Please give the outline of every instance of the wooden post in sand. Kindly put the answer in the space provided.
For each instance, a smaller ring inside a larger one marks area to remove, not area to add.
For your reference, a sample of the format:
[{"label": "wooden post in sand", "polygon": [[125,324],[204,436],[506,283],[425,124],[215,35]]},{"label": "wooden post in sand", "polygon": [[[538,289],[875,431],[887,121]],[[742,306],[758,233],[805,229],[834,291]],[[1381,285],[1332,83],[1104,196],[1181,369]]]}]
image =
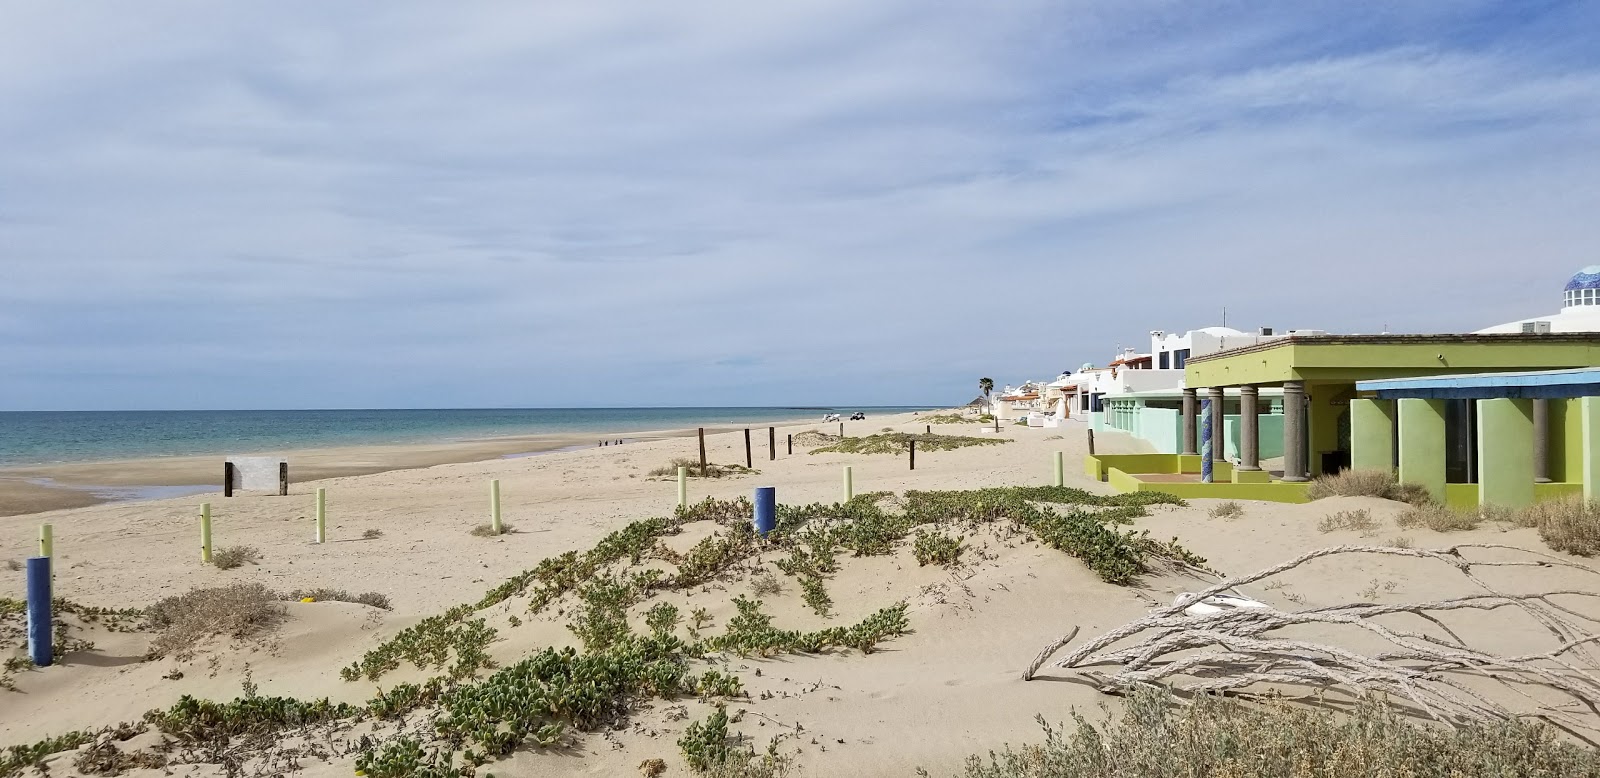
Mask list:
[{"label": "wooden post in sand", "polygon": [[200,530],[201,540],[201,558],[203,563],[212,563],[212,528],[210,503],[202,503],[201,510]]},{"label": "wooden post in sand", "polygon": [[235,476],[235,465],[230,461],[224,463],[224,488],[223,492],[225,497],[232,497],[233,493]]},{"label": "wooden post in sand", "polygon": [[744,440],[746,452],[746,465],[747,469],[753,469],[753,464],[751,442],[751,434],[749,428],[744,428]]},{"label": "wooden post in sand", "polygon": [[677,482],[678,504],[679,508],[685,509],[688,507],[687,498],[687,468],[680,465],[677,469]]},{"label": "wooden post in sand", "polygon": [[926,427],[925,434],[931,435],[931,424],[927,424]]},{"label": "wooden post in sand", "polygon": [[841,421],[839,425],[839,437],[842,439],[844,436],[844,423]]},{"label": "wooden post in sand", "polygon": [[326,542],[326,488],[320,488],[316,489],[315,506],[315,543],[322,544]]},{"label": "wooden post in sand", "polygon": [[769,461],[775,461],[776,457],[775,440],[775,427],[769,427]]},{"label": "wooden post in sand", "polygon": [[289,482],[288,469],[288,463],[285,461],[279,463],[279,496],[288,496],[288,486]]},{"label": "wooden post in sand", "polygon": [[1092,429],[1087,431],[1088,452],[1090,456],[1095,456],[1095,439],[1094,432]]},{"label": "wooden post in sand", "polygon": [[493,533],[497,536],[503,533],[500,488],[500,479],[490,479],[491,526]]},{"label": "wooden post in sand", "polygon": [[1056,451],[1053,457],[1054,479],[1054,486],[1059,488],[1064,486],[1064,452]]},{"label": "wooden post in sand", "polygon": [[703,478],[707,470],[707,460],[705,438],[705,429],[702,427],[698,428],[699,448],[699,456],[700,473]]},{"label": "wooden post in sand", "polygon": [[915,464],[916,442],[914,438],[910,440],[908,449],[909,455],[909,469],[915,471]]},{"label": "wooden post in sand", "polygon": [[788,433],[787,438],[787,451],[788,455],[793,455],[793,435]]},{"label": "wooden post in sand", "polygon": [[843,488],[844,502],[849,502],[853,497],[853,472],[851,466],[846,465],[843,469]]}]

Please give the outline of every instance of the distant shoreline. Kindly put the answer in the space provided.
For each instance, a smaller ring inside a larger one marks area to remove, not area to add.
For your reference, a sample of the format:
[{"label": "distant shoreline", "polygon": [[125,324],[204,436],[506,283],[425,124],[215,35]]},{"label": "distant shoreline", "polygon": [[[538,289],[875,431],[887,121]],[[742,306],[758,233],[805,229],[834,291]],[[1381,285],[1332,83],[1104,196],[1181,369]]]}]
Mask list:
[{"label": "distant shoreline", "polygon": [[[0,516],[13,516],[106,503],[220,492],[222,464],[228,453],[200,454],[38,464],[0,467]],[[236,450],[235,455],[280,455],[289,461],[291,483],[453,464],[530,456],[566,450],[600,447],[602,441],[638,442],[696,435],[696,426],[667,429],[597,433],[592,432],[497,436],[465,440],[449,439],[412,443],[316,447],[265,451]],[[805,425],[811,419],[805,418],[765,419],[749,427]],[[742,430],[746,424],[704,424],[707,434]]]}]

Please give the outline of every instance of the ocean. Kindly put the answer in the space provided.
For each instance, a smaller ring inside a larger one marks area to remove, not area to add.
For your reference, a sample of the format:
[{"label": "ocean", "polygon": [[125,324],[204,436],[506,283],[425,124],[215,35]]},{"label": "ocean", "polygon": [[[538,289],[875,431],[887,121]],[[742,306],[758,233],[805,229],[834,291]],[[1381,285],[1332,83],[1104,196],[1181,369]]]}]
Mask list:
[{"label": "ocean", "polygon": [[924,407],[707,407],[671,408],[359,410],[127,411],[0,411],[0,467],[177,456],[261,452],[327,447],[463,441],[505,436],[586,434],[623,436],[642,431],[772,423],[821,418],[825,413],[863,411],[869,415],[908,412]]}]

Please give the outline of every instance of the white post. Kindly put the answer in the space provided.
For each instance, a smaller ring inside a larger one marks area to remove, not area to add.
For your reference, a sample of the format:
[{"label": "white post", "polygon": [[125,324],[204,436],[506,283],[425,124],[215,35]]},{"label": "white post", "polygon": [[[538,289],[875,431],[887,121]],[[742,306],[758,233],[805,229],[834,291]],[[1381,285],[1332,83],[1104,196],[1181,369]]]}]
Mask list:
[{"label": "white post", "polygon": [[493,533],[496,535],[502,534],[502,519],[500,489],[500,483],[499,479],[492,479],[490,483],[491,518],[491,525]]}]

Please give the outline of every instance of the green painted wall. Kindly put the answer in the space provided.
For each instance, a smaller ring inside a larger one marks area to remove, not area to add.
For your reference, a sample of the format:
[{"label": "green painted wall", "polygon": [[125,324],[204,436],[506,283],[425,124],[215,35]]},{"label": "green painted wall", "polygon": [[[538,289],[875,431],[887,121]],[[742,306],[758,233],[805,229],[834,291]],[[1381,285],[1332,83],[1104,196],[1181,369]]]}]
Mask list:
[{"label": "green painted wall", "polygon": [[1444,402],[1439,400],[1402,399],[1397,401],[1397,417],[1399,429],[1398,476],[1400,481],[1424,485],[1438,499],[1445,499],[1445,425]]},{"label": "green painted wall", "polygon": [[1339,431],[1340,417],[1348,413],[1348,401],[1354,390],[1354,384],[1317,384],[1308,386],[1309,401],[1310,459],[1308,464],[1310,473],[1314,476],[1322,474],[1322,454],[1340,449]]},{"label": "green painted wall", "polygon": [[1578,399],[1550,400],[1549,405],[1549,446],[1550,478],[1556,482],[1579,482],[1581,478],[1583,452],[1581,407]]},{"label": "green painted wall", "polygon": [[[1273,459],[1283,456],[1283,432],[1284,418],[1281,414],[1263,415],[1258,416],[1259,436],[1259,459]],[[1241,424],[1240,419],[1237,415],[1224,417],[1225,439],[1225,456],[1230,459],[1238,459],[1241,436]]]},{"label": "green painted wall", "polygon": [[1525,507],[1534,503],[1533,430],[1532,401],[1527,399],[1485,399],[1478,401],[1478,474],[1479,504],[1515,508]]},{"label": "green painted wall", "polygon": [[1352,469],[1361,470],[1380,470],[1391,473],[1394,468],[1393,446],[1395,406],[1393,401],[1360,398],[1350,401]]}]

